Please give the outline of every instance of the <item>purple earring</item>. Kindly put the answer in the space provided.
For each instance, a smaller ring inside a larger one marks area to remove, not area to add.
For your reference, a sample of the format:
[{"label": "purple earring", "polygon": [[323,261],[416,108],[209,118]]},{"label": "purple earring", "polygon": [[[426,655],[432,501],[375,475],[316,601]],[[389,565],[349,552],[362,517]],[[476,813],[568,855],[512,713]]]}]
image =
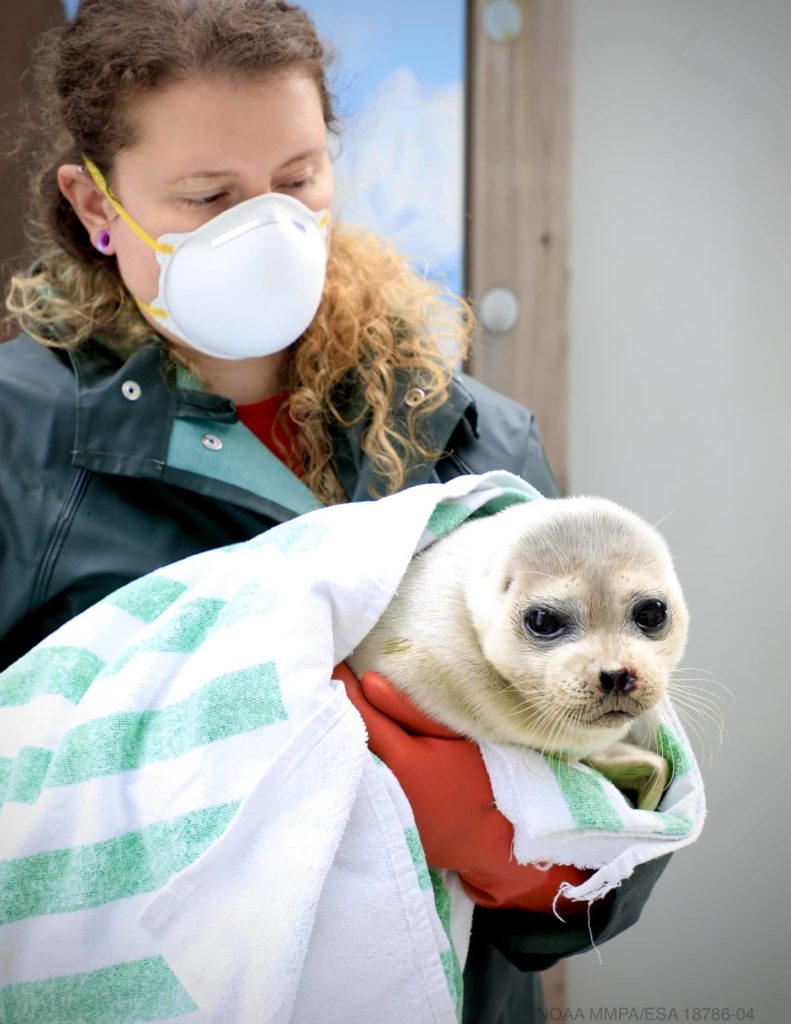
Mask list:
[{"label": "purple earring", "polygon": [[102,254],[106,254],[110,243],[110,233],[105,229],[100,232],[96,242],[96,247]]}]

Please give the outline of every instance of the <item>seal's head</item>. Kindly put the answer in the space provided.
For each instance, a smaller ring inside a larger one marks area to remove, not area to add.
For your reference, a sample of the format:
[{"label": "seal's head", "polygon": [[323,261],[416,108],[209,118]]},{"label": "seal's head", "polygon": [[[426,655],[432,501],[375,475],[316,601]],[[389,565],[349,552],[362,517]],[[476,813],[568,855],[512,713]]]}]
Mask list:
[{"label": "seal's head", "polygon": [[584,757],[604,749],[627,733],[635,721],[667,694],[670,674],[681,658],[687,637],[688,614],[668,548],[656,530],[634,514],[612,502],[596,498],[573,498],[520,504],[470,526],[480,526],[465,589],[465,602],[481,653],[495,672],[488,685],[500,691],[477,705],[478,725],[494,739],[524,744],[547,752]]}]

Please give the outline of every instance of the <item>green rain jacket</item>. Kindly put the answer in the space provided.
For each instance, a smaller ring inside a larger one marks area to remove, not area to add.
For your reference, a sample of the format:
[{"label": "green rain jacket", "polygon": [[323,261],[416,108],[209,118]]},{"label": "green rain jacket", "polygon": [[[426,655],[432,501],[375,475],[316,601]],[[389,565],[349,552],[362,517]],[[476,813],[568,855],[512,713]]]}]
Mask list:
[{"label": "green rain jacket", "polygon": [[[309,490],[239,421],[232,401],[186,385],[156,344],[139,349],[126,361],[96,342],[70,352],[45,348],[24,334],[0,348],[0,670],[66,621],[132,579],[198,552],[247,539],[319,505]],[[594,906],[590,919],[563,923],[551,916],[520,911],[476,909],[465,971],[464,1024],[531,1024],[545,1019],[539,973],[563,957],[598,946],[637,921],[650,892],[670,857],[640,865],[603,908]],[[459,474],[505,469],[522,476],[548,497],[558,492],[531,412],[464,375],[453,380],[447,402],[431,416],[426,441],[443,455],[412,468],[405,486],[449,480]],[[335,469],[350,500],[367,500],[378,476],[361,449],[364,416],[348,427],[333,427]],[[352,387],[342,398],[354,421],[357,399]],[[397,399],[401,408],[411,383],[404,380]]]}]

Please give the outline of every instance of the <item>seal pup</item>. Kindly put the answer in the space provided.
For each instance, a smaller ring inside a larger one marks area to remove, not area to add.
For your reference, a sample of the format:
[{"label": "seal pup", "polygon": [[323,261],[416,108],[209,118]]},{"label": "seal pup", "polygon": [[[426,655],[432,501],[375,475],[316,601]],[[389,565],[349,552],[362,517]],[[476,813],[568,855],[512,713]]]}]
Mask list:
[{"label": "seal pup", "polygon": [[562,499],[539,499],[514,505],[494,515],[472,518],[414,557],[391,603],[347,661],[358,677],[368,670],[380,672],[427,714],[470,739],[523,745],[556,757],[585,760],[618,783],[632,775],[639,806],[656,805],[668,778],[666,759],[641,748],[643,767],[635,767],[636,747],[621,742],[668,692],[670,674],[682,657],[688,630],[688,612],[666,543],[657,531],[637,515],[607,499],[578,497]]}]

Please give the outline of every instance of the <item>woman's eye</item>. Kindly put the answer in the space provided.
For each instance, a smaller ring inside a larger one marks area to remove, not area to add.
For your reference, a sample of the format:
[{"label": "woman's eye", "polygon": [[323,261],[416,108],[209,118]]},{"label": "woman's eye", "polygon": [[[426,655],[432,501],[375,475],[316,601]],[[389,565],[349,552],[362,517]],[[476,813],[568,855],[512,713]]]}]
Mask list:
[{"label": "woman's eye", "polygon": [[283,184],[278,187],[278,190],[297,190],[308,186],[313,183],[314,178],[308,177],[297,179]]},{"label": "woman's eye", "polygon": [[557,613],[549,609],[542,607],[530,609],[525,616],[524,622],[527,629],[533,635],[546,639],[552,639],[561,635],[567,629],[567,620]]},{"label": "woman's eye", "polygon": [[219,193],[204,197],[184,197],[183,201],[188,205],[193,206],[208,206],[224,197],[225,193]]},{"label": "woman's eye", "polygon": [[665,624],[668,616],[668,608],[664,601],[657,599],[647,599],[635,606],[632,615],[633,620],[643,632],[649,634],[658,630]]}]

